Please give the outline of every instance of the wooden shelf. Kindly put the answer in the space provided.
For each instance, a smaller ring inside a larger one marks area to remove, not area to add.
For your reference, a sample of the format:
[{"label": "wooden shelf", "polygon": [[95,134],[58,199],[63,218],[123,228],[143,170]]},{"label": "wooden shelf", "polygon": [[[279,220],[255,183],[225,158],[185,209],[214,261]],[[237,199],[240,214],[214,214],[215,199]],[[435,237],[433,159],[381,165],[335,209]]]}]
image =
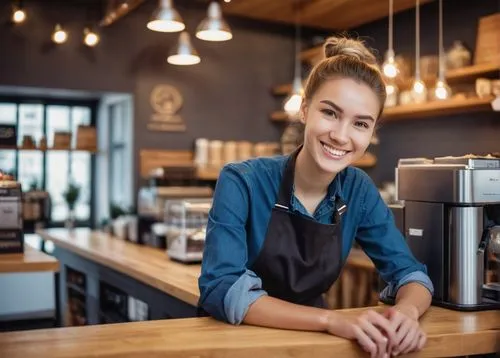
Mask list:
[{"label": "wooden shelf", "polygon": [[[480,76],[489,77],[487,76],[497,75],[500,70],[500,63],[489,63],[485,64],[480,64],[447,71],[446,78],[449,84],[455,84],[463,81],[464,82],[468,80],[474,80]],[[283,84],[277,86],[272,89],[272,94],[276,96],[286,96],[292,91],[292,84]],[[413,77],[402,80],[397,80],[397,85],[401,91],[402,90],[410,88],[413,82]],[[428,86],[433,86],[437,79],[435,76],[430,76],[423,79]],[[303,55],[307,57],[311,55]]]},{"label": "wooden shelf", "polygon": [[30,151],[47,152],[52,151],[81,152],[87,152],[93,154],[95,154],[99,151],[95,150],[91,150],[77,149],[72,148],[68,149],[56,148],[48,148],[44,150],[37,148],[32,148],[14,147],[0,146],[0,150],[11,150],[26,151]]},{"label": "wooden shelf", "polygon": [[[447,71],[445,77],[449,85],[460,83],[464,83],[468,81],[473,81],[479,77],[487,77],[497,75],[500,70],[500,63],[489,63],[485,64],[474,65],[452,70]],[[414,78],[412,77],[405,79],[395,81],[400,91],[403,90],[408,89],[412,86]],[[423,80],[429,88],[435,85],[437,78],[436,76],[430,76],[423,78]]]},{"label": "wooden shelf", "polygon": [[435,116],[440,116],[470,112],[476,112],[492,110],[491,107],[492,96],[487,98],[450,99],[448,100],[427,102],[422,104],[410,104],[402,106],[391,107],[384,110],[383,116],[384,120],[396,120],[414,118],[419,118]]},{"label": "wooden shelf", "polygon": [[288,114],[286,112],[282,111],[276,111],[271,114],[271,119],[272,121],[281,122],[288,122],[289,118]]},{"label": "wooden shelf", "polygon": [[[197,168],[197,178],[201,180],[217,180],[219,173],[222,168],[214,167],[205,167],[201,168]],[[372,153],[366,152],[364,156],[357,162],[353,163],[353,167],[354,166],[362,168],[367,168],[375,166],[377,162],[376,156]]]}]

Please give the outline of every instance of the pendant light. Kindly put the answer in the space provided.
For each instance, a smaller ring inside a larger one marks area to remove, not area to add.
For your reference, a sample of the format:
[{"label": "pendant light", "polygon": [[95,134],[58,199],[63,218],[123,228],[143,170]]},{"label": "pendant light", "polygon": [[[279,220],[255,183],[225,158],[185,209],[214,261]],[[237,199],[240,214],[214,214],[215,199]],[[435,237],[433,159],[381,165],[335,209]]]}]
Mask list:
[{"label": "pendant light", "polygon": [[174,65],[180,65],[184,66],[189,65],[194,65],[202,62],[197,52],[192,45],[190,38],[189,33],[184,31],[180,34],[178,43],[171,55],[167,58],[167,62]]},{"label": "pendant light", "polygon": [[448,99],[451,94],[451,88],[447,85],[445,77],[445,62],[443,42],[443,1],[439,0],[439,54],[438,56],[439,60],[439,72],[438,77],[434,91],[434,95],[435,99],[440,100]]},{"label": "pendant light", "polygon": [[383,71],[384,75],[388,78],[395,78],[399,72],[395,60],[395,54],[393,46],[393,0],[389,0],[389,16],[388,43],[388,49],[385,55],[385,60],[383,64]]},{"label": "pendant light", "polygon": [[12,21],[17,24],[23,23],[26,19],[26,13],[23,7],[22,2],[23,1],[18,1],[18,3],[14,5],[13,6],[12,17]]},{"label": "pendant light", "polygon": [[298,17],[298,10],[294,10],[296,11],[295,32],[295,45],[294,56],[295,60],[294,65],[294,77],[291,94],[285,99],[284,106],[284,111],[286,112],[290,119],[296,119],[299,113],[302,104],[304,91],[303,89],[301,71],[301,66],[299,54],[300,50],[301,30]]},{"label": "pendant light", "polygon": [[416,40],[415,63],[415,76],[411,92],[412,96],[414,102],[418,103],[422,103],[426,101],[427,97],[427,89],[425,84],[422,80],[420,76],[420,0],[416,0]]},{"label": "pendant light", "polygon": [[202,40],[215,42],[220,41],[226,41],[231,40],[233,36],[231,31],[228,25],[222,16],[221,8],[217,1],[213,1],[209,4],[208,11],[208,15],[199,25],[196,32],[196,37]]},{"label": "pendant light", "polygon": [[177,10],[173,7],[172,0],[159,0],[159,6],[153,13],[150,20],[147,24],[147,28],[153,31],[162,32],[179,32],[185,30],[185,25],[183,20]]},{"label": "pendant light", "polygon": [[56,44],[61,44],[65,42],[66,42],[68,36],[66,31],[62,28],[60,24],[56,24],[54,31],[52,34],[52,38],[53,42],[58,43]]},{"label": "pendant light", "polygon": [[100,39],[99,35],[90,28],[85,28],[83,34],[84,32],[84,44],[89,47],[93,47],[97,45],[99,43]]}]

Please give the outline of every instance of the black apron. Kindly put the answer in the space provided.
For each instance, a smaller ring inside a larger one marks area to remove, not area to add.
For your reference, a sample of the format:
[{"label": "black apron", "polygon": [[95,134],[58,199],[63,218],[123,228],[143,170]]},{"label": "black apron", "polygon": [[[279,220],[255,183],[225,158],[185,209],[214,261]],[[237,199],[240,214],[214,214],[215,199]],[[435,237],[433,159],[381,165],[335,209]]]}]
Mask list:
[{"label": "black apron", "polygon": [[336,196],[332,224],[325,224],[319,223],[311,218],[289,210],[293,193],[294,176],[296,159],[301,146],[288,159],[280,186],[278,200],[274,207],[272,212],[263,246],[256,260],[250,269],[261,278],[264,290],[271,296],[294,303],[325,308],[322,294],[328,291],[340,274],[343,266],[342,249],[341,215],[345,212],[346,206],[338,196]]},{"label": "black apron", "polygon": [[[333,215],[332,224],[321,224],[309,217],[290,211],[294,182],[295,162],[302,145],[290,155],[285,168],[279,191],[278,201],[273,208],[263,246],[256,260],[249,269],[255,272],[262,281],[263,288],[270,296],[294,303],[322,308],[326,308],[322,294],[328,291],[340,274],[343,266],[342,249],[341,215],[348,209],[341,199],[337,196],[335,200],[335,208]],[[199,305],[198,310],[199,317],[208,315]]]}]

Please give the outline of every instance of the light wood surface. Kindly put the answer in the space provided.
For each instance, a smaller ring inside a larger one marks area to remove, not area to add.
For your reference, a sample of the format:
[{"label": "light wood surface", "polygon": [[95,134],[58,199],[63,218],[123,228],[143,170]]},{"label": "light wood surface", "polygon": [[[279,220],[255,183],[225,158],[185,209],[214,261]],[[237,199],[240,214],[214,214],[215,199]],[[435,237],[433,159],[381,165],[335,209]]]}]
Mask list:
[{"label": "light wood surface", "polygon": [[[484,77],[497,76],[500,70],[500,63],[491,62],[491,63],[478,64],[455,69],[448,70],[445,75],[448,84],[452,84],[461,82],[472,81],[479,77]],[[275,86],[272,90],[272,93],[277,96],[284,96],[289,95],[292,89],[292,83],[288,83]],[[413,77],[403,79],[397,78],[396,81],[399,91],[410,88],[413,83],[414,79]],[[437,79],[436,76],[431,76],[423,78],[428,88],[432,88],[435,84]],[[303,52],[306,54],[309,52],[317,51],[316,56],[322,56],[323,47],[318,47]],[[273,115],[280,117],[284,115],[284,112],[277,112]]]},{"label": "light wood surface", "polygon": [[[85,258],[111,268],[194,306],[196,306],[199,299],[198,279],[201,268],[199,264],[184,264],[172,261],[163,250],[127,242],[102,232],[81,228],[70,231],[63,229],[53,229],[41,230],[37,232],[43,239],[52,241],[55,245],[75,253]],[[373,268],[373,263],[364,253],[356,249],[352,249],[346,264],[354,267]]]},{"label": "light wood surface", "polygon": [[411,104],[398,106],[384,109],[383,120],[391,121],[414,118],[419,118],[457,114],[469,112],[492,111],[491,102],[494,97],[481,98],[475,98],[462,99],[452,99],[428,102],[421,104]]},{"label": "light wood surface", "polygon": [[[194,318],[188,319],[167,320],[94,326],[7,333],[0,333],[0,357],[16,358],[109,357],[242,357],[246,358],[265,357],[321,358],[326,357],[367,357],[366,353],[362,352],[355,343],[323,333],[279,330],[248,326],[233,326],[216,321],[210,318]],[[423,329],[428,335],[427,346],[420,352],[405,357],[451,357],[496,352],[500,331],[500,321],[498,312],[461,313],[432,307],[421,320]],[[364,309],[342,310],[347,314],[357,314]],[[382,310],[386,307],[380,306],[373,309]]]},{"label": "light wood surface", "polygon": [[51,229],[36,231],[43,239],[52,241],[55,245],[73,252],[85,258],[111,268],[194,306],[196,306],[199,298],[199,291],[197,281],[200,271],[200,265],[187,265],[171,261],[165,251],[124,241],[105,233],[79,228],[71,231],[64,229]]},{"label": "light wood surface", "polygon": [[55,272],[59,270],[59,264],[57,259],[33,248],[28,245],[25,245],[25,250],[23,254],[10,254],[0,255],[0,273],[15,273],[38,272],[42,272],[46,271],[51,272]]},{"label": "light wood surface", "polygon": [[[297,21],[303,25],[315,28],[321,28],[329,30],[344,30],[353,28],[389,16],[388,0],[300,0],[296,1],[288,0],[246,0],[242,1],[221,2],[223,14],[273,22],[293,24]],[[394,2],[394,13],[415,7],[415,0],[399,0]],[[433,0],[420,0],[422,5]],[[296,16],[297,11],[301,12],[300,16]]]}]

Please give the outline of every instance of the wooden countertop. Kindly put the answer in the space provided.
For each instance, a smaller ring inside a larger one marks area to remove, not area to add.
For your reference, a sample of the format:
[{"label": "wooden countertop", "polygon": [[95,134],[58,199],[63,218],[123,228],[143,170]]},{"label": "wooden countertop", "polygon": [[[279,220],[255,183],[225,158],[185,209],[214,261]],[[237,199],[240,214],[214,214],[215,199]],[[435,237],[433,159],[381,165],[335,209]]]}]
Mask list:
[{"label": "wooden countertop", "polygon": [[85,258],[111,268],[194,306],[196,306],[199,298],[198,279],[200,272],[200,265],[188,265],[171,261],[165,251],[124,241],[105,233],[81,228],[70,231],[63,229],[51,229],[36,231],[43,239],[52,241],[55,245],[75,253]]},{"label": "wooden countertop", "polygon": [[[63,229],[51,229],[36,231],[43,239],[50,240],[56,245],[136,279],[196,307],[199,298],[198,278],[201,269],[199,264],[184,264],[171,261],[163,250],[127,242],[102,232],[81,228],[70,231]],[[373,263],[362,251],[353,249],[348,257],[347,264],[367,269],[374,269]]]},{"label": "wooden countertop", "polygon": [[[35,357],[39,358],[86,357],[211,357],[291,357],[295,358],[326,357],[367,357],[366,353],[362,352],[355,343],[323,333],[280,330],[243,325],[233,326],[216,321],[210,318],[183,319],[140,322],[5,333],[0,333],[0,357],[21,358]],[[442,357],[461,356],[496,352],[500,337],[500,320],[499,313],[494,311],[470,313],[463,313],[432,307],[422,318],[422,325],[428,336],[428,341],[424,350],[410,357]],[[354,314],[364,309],[343,310],[349,314]],[[373,309],[382,310],[383,305]]]},{"label": "wooden countertop", "polygon": [[55,272],[59,270],[59,264],[57,259],[53,257],[35,249],[28,245],[25,245],[25,251],[21,254],[4,254],[0,255],[0,273],[16,273],[39,272],[47,271],[50,272]]}]

